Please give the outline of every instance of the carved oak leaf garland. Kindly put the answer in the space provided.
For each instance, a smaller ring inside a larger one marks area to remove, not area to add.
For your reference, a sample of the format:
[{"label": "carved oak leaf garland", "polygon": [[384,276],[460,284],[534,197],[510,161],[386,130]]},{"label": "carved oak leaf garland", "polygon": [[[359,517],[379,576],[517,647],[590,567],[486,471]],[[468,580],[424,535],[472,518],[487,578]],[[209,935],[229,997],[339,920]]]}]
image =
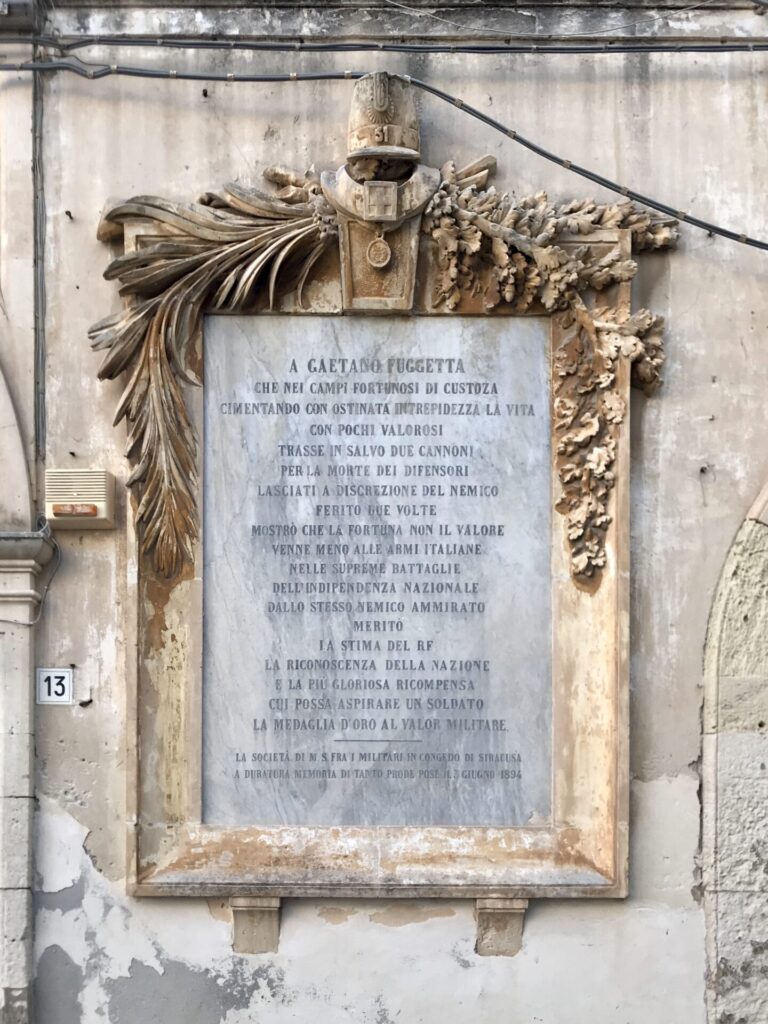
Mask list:
[{"label": "carved oak leaf garland", "polygon": [[605,535],[609,524],[608,497],[616,479],[612,469],[615,460],[619,426],[625,415],[625,401],[616,389],[618,361],[624,356],[632,363],[633,382],[650,394],[658,385],[663,357],[661,338],[663,321],[644,310],[631,314],[618,315],[614,309],[603,307],[588,311],[580,299],[574,295],[570,310],[560,322],[567,335],[554,357],[554,432],[556,440],[556,464],[562,491],[555,510],[566,516],[572,574],[578,580],[589,578],[605,565]]},{"label": "carved oak leaf garland", "polygon": [[[157,197],[137,197],[110,209],[105,220],[115,224],[140,217],[157,223],[165,237],[111,262],[104,277],[121,281],[120,295],[133,297],[131,305],[91,327],[92,347],[109,351],[98,374],[104,380],[131,372],[114,420],[130,424],[126,455],[136,463],[127,483],[140,494],[136,517],[142,553],[152,556],[156,571],[171,577],[179,573],[197,538],[197,441],[178,382],[199,384],[189,363],[204,312],[250,308],[264,289],[272,308],[277,286],[300,293],[319,257],[337,235],[337,215],[321,194],[318,180],[269,167],[264,177],[281,187],[275,197],[233,183],[193,204],[177,204]],[[660,320],[643,311],[623,318],[608,307],[589,313],[579,294],[634,277],[636,262],[623,258],[618,247],[599,257],[590,245],[562,248],[555,243],[564,236],[587,235],[602,229],[630,229],[634,250],[666,248],[676,243],[675,221],[655,220],[629,202],[598,206],[590,199],[552,206],[543,192],[517,202],[485,185],[492,161],[481,161],[460,172],[449,162],[442,170],[442,183],[424,212],[423,228],[435,241],[439,272],[434,304],[458,309],[464,293],[482,294],[488,311],[504,301],[520,314],[539,303],[549,312],[564,311],[567,336],[556,357],[554,425],[561,492],[556,508],[566,516],[573,578],[584,581],[605,565],[605,538],[618,428],[625,411],[615,386],[619,358],[632,360],[634,382],[651,391],[658,383],[663,357]]]},{"label": "carved oak leaf garland", "polygon": [[459,307],[463,292],[483,293],[485,306],[488,311],[502,302],[509,303],[517,314],[528,311],[536,300],[550,312],[570,307],[573,294],[632,279],[638,267],[634,261],[623,259],[617,247],[599,258],[588,245],[564,249],[556,245],[558,238],[590,234],[605,229],[630,229],[633,251],[667,248],[677,241],[675,221],[655,219],[628,201],[600,206],[590,199],[552,206],[544,192],[516,201],[492,187],[482,190],[474,184],[466,185],[451,161],[441,169],[442,184],[424,212],[423,228],[437,243],[439,274],[434,302],[453,309]]},{"label": "carved oak leaf garland", "polygon": [[[586,235],[602,229],[629,229],[634,250],[670,248],[678,240],[675,221],[654,219],[628,201],[604,206],[587,199],[554,206],[543,192],[517,201],[493,189],[465,183],[464,174],[449,163],[441,169],[442,184],[424,213],[423,228],[436,241],[439,271],[434,302],[456,309],[465,293],[482,293],[488,311],[504,301],[518,313],[528,312],[537,303],[550,312],[563,311],[560,322],[567,336],[555,355],[554,431],[558,474],[562,489],[555,510],[566,516],[572,577],[584,583],[606,564],[605,539],[609,523],[608,498],[613,485],[618,430],[626,409],[617,389],[616,372],[620,357],[632,361],[632,382],[650,393],[658,386],[663,363],[662,320],[645,311],[626,316],[605,306],[589,312],[579,294],[631,279],[638,268],[634,261],[623,258],[618,246],[600,257],[592,246],[573,246],[573,235]],[[568,251],[555,243],[569,235]]]},{"label": "carved oak leaf garland", "polygon": [[189,362],[204,311],[234,311],[252,306],[260,287],[265,286],[272,307],[277,284],[296,288],[299,294],[314,264],[336,235],[336,214],[321,195],[318,183],[272,167],[265,175],[283,188],[276,198],[232,183],[218,193],[207,193],[198,204],[177,204],[157,197],[137,197],[110,209],[105,218],[114,223],[143,217],[178,232],[112,261],[104,277],[121,281],[120,295],[135,297],[135,304],[95,324],[89,332],[94,348],[109,350],[99,372],[100,379],[113,379],[127,369],[131,373],[116,413],[115,424],[127,418],[129,433],[126,455],[136,463],[127,483],[141,494],[135,520],[141,531],[141,550],[152,555],[156,570],[167,576],[177,576],[185,559],[190,560],[199,525],[195,499],[197,441],[178,382],[199,384]]}]

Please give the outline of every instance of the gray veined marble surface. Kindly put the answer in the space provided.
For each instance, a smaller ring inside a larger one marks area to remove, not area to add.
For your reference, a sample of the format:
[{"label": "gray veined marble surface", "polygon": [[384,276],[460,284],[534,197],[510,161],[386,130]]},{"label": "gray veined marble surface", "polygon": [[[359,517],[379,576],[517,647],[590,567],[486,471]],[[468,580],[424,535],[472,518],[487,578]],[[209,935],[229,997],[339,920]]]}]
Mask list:
[{"label": "gray veined marble surface", "polygon": [[545,822],[551,810],[551,700],[549,324],[545,319],[264,317],[208,317],[205,327],[204,549],[204,821],[224,825],[495,826]]}]

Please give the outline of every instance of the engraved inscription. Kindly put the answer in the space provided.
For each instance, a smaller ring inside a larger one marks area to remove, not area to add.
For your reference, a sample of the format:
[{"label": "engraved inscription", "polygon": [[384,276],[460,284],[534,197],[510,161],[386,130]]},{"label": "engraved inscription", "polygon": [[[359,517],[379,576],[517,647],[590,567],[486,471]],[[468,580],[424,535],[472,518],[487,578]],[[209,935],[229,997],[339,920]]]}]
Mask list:
[{"label": "engraved inscription", "polygon": [[462,826],[543,823],[549,818],[551,789],[550,400],[548,324],[543,320],[385,320],[277,317],[210,317],[205,328],[204,584],[204,820],[212,824]]}]

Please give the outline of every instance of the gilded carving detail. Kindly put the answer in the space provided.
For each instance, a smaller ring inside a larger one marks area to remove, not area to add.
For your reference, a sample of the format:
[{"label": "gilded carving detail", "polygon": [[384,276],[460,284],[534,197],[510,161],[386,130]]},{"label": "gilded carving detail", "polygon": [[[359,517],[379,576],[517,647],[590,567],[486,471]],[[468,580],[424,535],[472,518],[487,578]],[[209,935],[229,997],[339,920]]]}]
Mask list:
[{"label": "gilded carving detail", "polygon": [[[188,205],[144,195],[119,204],[106,213],[100,236],[108,239],[126,221],[141,219],[157,225],[162,238],[112,261],[104,276],[120,281],[120,292],[132,304],[90,328],[94,348],[108,351],[98,376],[112,380],[127,371],[128,381],[114,420],[129,423],[127,454],[135,466],[127,482],[140,496],[136,516],[142,552],[152,557],[156,571],[172,578],[191,557],[197,534],[197,441],[184,404],[181,383],[198,384],[190,362],[204,312],[247,310],[263,295],[273,307],[277,289],[301,291],[325,249],[354,222],[366,228],[366,257],[375,274],[389,273],[390,243],[384,237],[385,218],[355,207],[357,194],[389,200],[396,221],[426,232],[435,243],[434,305],[460,311],[465,296],[481,296],[487,312],[502,305],[515,314],[541,310],[565,316],[566,338],[556,354],[554,424],[558,474],[563,489],[555,507],[566,517],[573,575],[578,581],[597,576],[605,563],[605,542],[618,432],[625,410],[615,382],[619,359],[632,361],[634,381],[649,391],[657,385],[663,358],[660,320],[643,311],[630,315],[605,307],[590,312],[581,296],[633,278],[638,266],[617,247],[588,240],[595,232],[629,230],[634,251],[673,246],[677,231],[673,221],[655,219],[628,202],[601,205],[589,200],[552,204],[543,192],[518,201],[488,185],[496,161],[487,156],[458,171],[450,162],[438,173],[418,165],[418,126],[405,82],[380,76],[358,81],[350,126],[350,163],[322,179],[269,167],[264,176],[279,188],[275,196],[233,183]],[[410,309],[405,299],[370,299],[384,308]],[[341,238],[342,280],[346,283],[351,249]]]}]

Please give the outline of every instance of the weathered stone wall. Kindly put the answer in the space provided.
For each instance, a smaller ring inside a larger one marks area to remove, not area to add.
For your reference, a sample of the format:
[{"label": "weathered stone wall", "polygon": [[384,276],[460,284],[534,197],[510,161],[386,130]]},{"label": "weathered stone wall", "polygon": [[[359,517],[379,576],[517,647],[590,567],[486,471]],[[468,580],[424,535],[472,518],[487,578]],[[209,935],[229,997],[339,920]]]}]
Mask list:
[{"label": "weathered stone wall", "polygon": [[[229,910],[213,901],[132,900],[125,894],[124,680],[135,642],[126,615],[125,497],[121,491],[115,532],[59,535],[64,557],[37,632],[37,664],[76,665],[76,705],[36,709],[37,832],[34,868],[38,1024],[279,1022],[512,1021],[516,1024],[699,1024],[706,1019],[706,942],[700,855],[703,654],[710,607],[726,552],[768,474],[764,411],[768,385],[766,255],[684,227],[678,253],[645,257],[636,285],[636,302],[668,317],[666,384],[656,398],[633,404],[632,772],[631,897],[625,902],[538,902],[528,911],[523,950],[515,959],[476,957],[472,903],[290,901],[284,909],[279,953],[255,957],[232,955]],[[350,83],[255,85],[111,78],[93,82],[61,74],[41,80],[40,120],[45,218],[45,311],[45,467],[104,467],[124,481],[123,433],[110,425],[121,386],[96,382],[99,359],[87,346],[87,327],[118,306],[117,291],[100,277],[110,254],[94,235],[106,197],[153,193],[185,200],[232,177],[257,182],[264,165],[336,167],[343,156]],[[768,75],[765,55],[547,56],[253,55],[168,51],[151,46],[108,51],[107,62],[224,71],[360,68],[406,72],[443,87],[562,155],[734,229],[765,235]],[[719,892],[708,932],[716,1024],[756,1024],[765,1018],[764,957],[765,832],[760,832],[763,726],[754,727],[758,697],[736,693],[740,681],[761,693],[765,641],[752,610],[765,583],[749,557],[744,625],[731,615],[729,666],[711,670],[728,677],[732,701],[721,689],[720,756],[702,791],[723,866],[702,880]],[[32,271],[31,82],[20,74],[1,83],[3,158],[0,168],[0,275],[7,316],[0,355],[38,488],[44,466],[34,462],[34,369]],[[440,31],[418,15],[274,9],[185,11],[138,8],[60,10],[54,21],[65,32],[193,30],[199,28],[316,32],[367,30]],[[559,198],[603,194],[435,99],[421,100],[423,151],[427,163],[466,162],[488,151],[498,157],[497,185],[521,195],[542,189]],[[758,34],[765,22],[746,9],[700,11],[649,24],[647,31]],[[656,18],[658,11],[548,8],[535,14],[546,31],[578,32]],[[475,24],[532,31],[528,14],[500,9],[479,16]],[[745,788],[716,781],[717,767],[749,782]],[[754,826],[744,839],[739,807]],[[725,744],[742,743],[724,762]],[[749,703],[747,727],[735,719]]]},{"label": "weathered stone wall", "polygon": [[722,1024],[763,1019],[768,1013],[768,818],[765,813],[768,783],[768,519],[764,492],[740,529],[729,552],[718,587],[706,642],[703,767],[705,797],[703,859],[710,970],[709,999],[712,1019]]}]

